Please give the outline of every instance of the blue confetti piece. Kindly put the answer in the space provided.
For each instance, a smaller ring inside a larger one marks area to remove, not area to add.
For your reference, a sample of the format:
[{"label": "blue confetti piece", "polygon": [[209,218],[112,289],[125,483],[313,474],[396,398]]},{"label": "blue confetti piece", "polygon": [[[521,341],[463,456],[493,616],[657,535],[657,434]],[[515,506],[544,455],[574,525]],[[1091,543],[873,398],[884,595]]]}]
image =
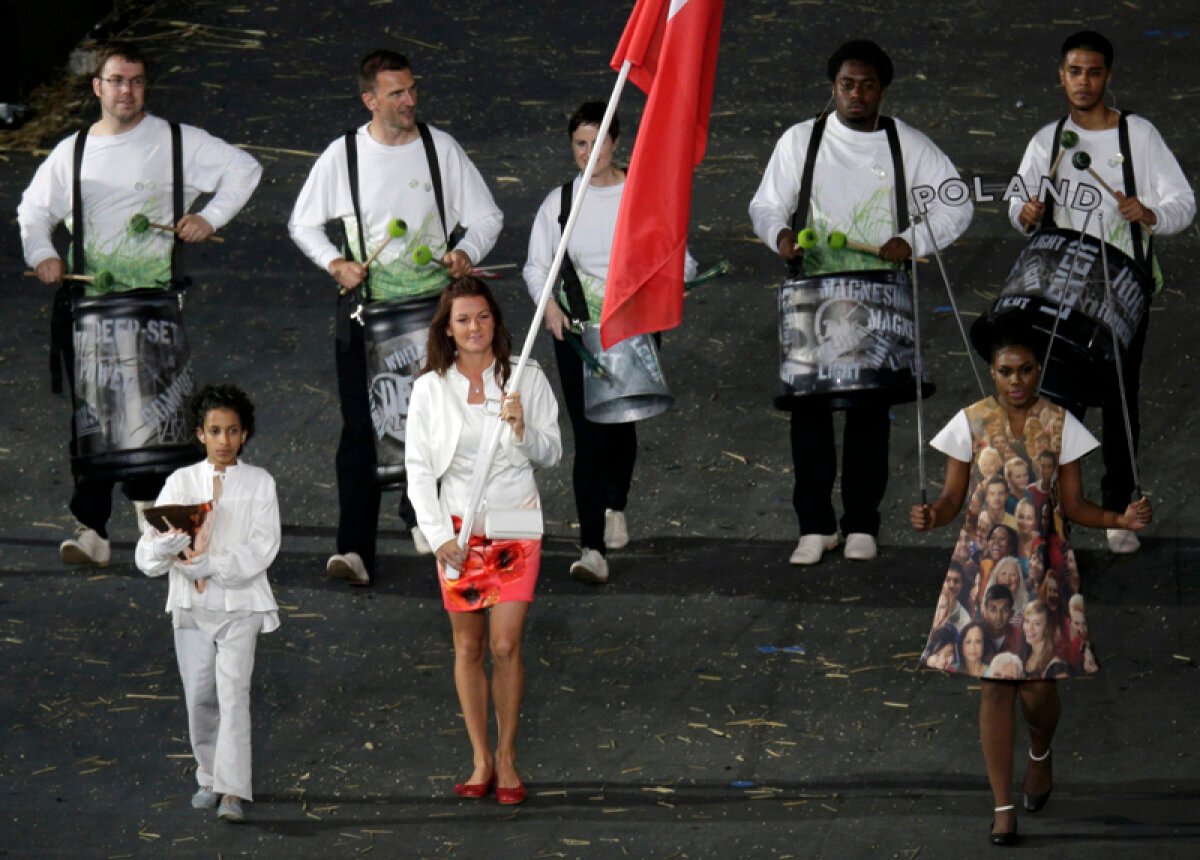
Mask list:
[{"label": "blue confetti piece", "polygon": [[1151,38],[1159,38],[1164,35],[1164,31],[1157,29],[1145,31],[1145,36]]},{"label": "blue confetti piece", "polygon": [[951,313],[953,308],[949,305],[941,305],[934,308],[934,313]]},{"label": "blue confetti piece", "polygon": [[1175,38],[1185,38],[1190,36],[1190,31],[1185,29],[1186,30],[1176,30],[1172,31],[1171,35]]},{"label": "blue confetti piece", "polygon": [[793,654],[806,654],[806,648],[801,645],[792,645],[785,647],[781,650],[786,653]]},{"label": "blue confetti piece", "polygon": [[742,789],[754,787],[755,783],[749,780],[736,780],[730,783],[732,788]]},{"label": "blue confetti piece", "polygon": [[777,653],[778,649],[772,645],[758,645],[757,648],[758,652],[764,654],[772,654]]}]

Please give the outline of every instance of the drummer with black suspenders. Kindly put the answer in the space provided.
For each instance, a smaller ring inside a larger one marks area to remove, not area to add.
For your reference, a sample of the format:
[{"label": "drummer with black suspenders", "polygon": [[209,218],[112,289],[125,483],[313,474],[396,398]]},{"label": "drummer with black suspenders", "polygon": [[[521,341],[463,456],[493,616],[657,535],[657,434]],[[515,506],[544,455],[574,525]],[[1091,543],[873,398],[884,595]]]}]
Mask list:
[{"label": "drummer with black suspenders", "polygon": [[[793,126],[779,140],[749,209],[756,235],[803,275],[898,268],[914,255],[930,253],[930,227],[938,248],[946,247],[965,231],[974,212],[970,203],[952,208],[936,200],[925,213],[928,223],[914,230],[910,223],[907,190],[921,184],[936,187],[959,175],[950,160],[925,136],[900,121],[878,114],[882,98],[893,77],[893,65],[882,49],[871,41],[857,40],[841,45],[826,64],[836,111]],[[789,561],[798,565],[813,564],[838,543],[838,524],[831,497],[838,466],[831,401],[815,397],[810,403],[799,399],[791,404],[791,443],[795,473],[793,501],[800,525],[800,540]],[[845,509],[840,525],[846,537],[845,556],[856,561],[875,558],[880,518],[878,510],[886,488],[888,473],[889,406],[881,398],[867,398],[847,407],[843,445],[842,493]]]},{"label": "drummer with black suspenders", "polygon": [[[73,395],[80,394],[74,378],[73,307],[83,296],[141,294],[182,286],[177,260],[178,242],[220,241],[214,234],[241,210],[257,186],[262,170],[255,158],[198,128],[162,120],[145,112],[148,65],[136,44],[111,42],[99,52],[92,88],[101,108],[101,118],[90,127],[61,141],[39,168],[17,208],[25,259],[45,285],[68,281],[56,297],[52,334],[52,369],[54,388],[59,393],[65,364]],[[154,501],[171,470],[196,458],[191,444],[161,445],[169,431],[152,433],[146,445],[168,459],[156,465],[137,464],[136,474],[122,475],[120,453],[133,465],[144,459],[135,451],[116,453],[97,474],[81,475],[79,452],[111,429],[103,419],[76,402],[73,416],[72,465],[76,480],[70,508],[77,521],[75,537],[61,543],[60,554],[65,563],[107,565],[111,549],[106,526],[111,514],[113,485],[119,481],[139,512]],[[166,424],[173,423],[191,389],[190,371],[183,372],[165,404],[146,403]],[[72,234],[70,263],[63,262],[51,239],[55,227],[66,221]],[[105,390],[126,404],[140,392],[136,373],[118,386],[107,385]],[[188,208],[202,192],[213,195],[200,212],[188,215]],[[168,463],[173,450],[186,459]],[[93,301],[93,312],[103,314]]]},{"label": "drummer with black suspenders", "polygon": [[[289,223],[290,236],[311,261],[334,277],[340,291],[335,324],[337,378],[343,426],[336,459],[339,506],[337,552],[328,559],[326,573],[354,585],[369,586],[374,573],[377,523],[381,500],[364,339],[364,305],[381,300],[409,300],[439,296],[451,279],[467,275],[495,245],[504,219],[478,169],[451,135],[416,120],[417,85],[407,57],[389,50],[376,50],[358,64],[358,84],[363,103],[371,113],[370,122],[331,142],[316,162],[296,202]],[[420,552],[429,552],[405,492],[399,508]],[[340,221],[344,246],[340,251],[324,233],[327,221]],[[460,225],[466,232],[454,243],[455,231]]]},{"label": "drummer with black suspenders", "polygon": [[[1098,214],[1055,205],[1053,200],[1010,201],[1010,220],[1022,232],[1057,226],[1086,231],[1129,255],[1153,277],[1155,293],[1162,287],[1162,276],[1153,252],[1153,238],[1180,233],[1190,225],[1196,212],[1194,194],[1179,164],[1154,126],[1142,117],[1108,107],[1105,99],[1112,72],[1113,46],[1105,36],[1093,31],[1080,31],[1067,38],[1062,45],[1059,78],[1069,105],[1069,116],[1046,125],[1030,140],[1018,171],[1032,193],[1055,164],[1051,181],[1068,180],[1071,188],[1079,184],[1092,184],[1102,196]],[[1142,356],[1150,314],[1145,313],[1122,360],[1128,426],[1123,415],[1120,388],[1114,377],[1102,393],[1102,452],[1106,472],[1101,482],[1102,506],[1117,513],[1125,509],[1135,489],[1135,473],[1129,450],[1136,450],[1139,429],[1137,397]],[[1108,546],[1115,553],[1133,553],[1141,546],[1134,532],[1122,529],[1108,529]],[[1075,417],[1083,418],[1080,406]],[[1117,197],[1102,186],[1115,190]]]}]

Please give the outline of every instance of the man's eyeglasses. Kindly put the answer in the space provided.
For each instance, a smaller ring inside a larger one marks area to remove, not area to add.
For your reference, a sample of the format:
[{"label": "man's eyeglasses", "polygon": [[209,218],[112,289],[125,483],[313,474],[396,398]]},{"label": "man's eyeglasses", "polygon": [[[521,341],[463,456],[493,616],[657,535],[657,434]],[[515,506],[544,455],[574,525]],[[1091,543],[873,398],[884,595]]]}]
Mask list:
[{"label": "man's eyeglasses", "polygon": [[99,77],[98,79],[107,83],[114,88],[120,90],[128,87],[131,89],[144,89],[147,83],[147,79],[144,75],[131,78],[126,78],[119,76],[111,76],[109,77]]}]

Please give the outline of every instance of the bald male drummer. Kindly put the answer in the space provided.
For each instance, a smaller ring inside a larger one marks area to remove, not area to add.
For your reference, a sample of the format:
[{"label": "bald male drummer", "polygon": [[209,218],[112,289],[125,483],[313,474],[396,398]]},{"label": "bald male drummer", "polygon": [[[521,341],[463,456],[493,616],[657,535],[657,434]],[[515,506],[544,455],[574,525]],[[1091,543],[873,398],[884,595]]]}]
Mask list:
[{"label": "bald male drummer", "polygon": [[[1098,184],[1090,174],[1072,164],[1072,152],[1088,153],[1091,167],[1119,196],[1101,192],[1101,220],[1082,211],[1035,199],[1025,202],[1015,198],[1010,201],[1010,220],[1017,229],[1027,233],[1041,227],[1060,227],[1087,232],[1123,252],[1153,273],[1155,294],[1163,287],[1162,272],[1154,255],[1152,238],[1178,234],[1192,223],[1196,210],[1194,193],[1178,163],[1158,131],[1147,119],[1109,106],[1106,98],[1113,71],[1114,48],[1110,40],[1096,31],[1080,31],[1069,36],[1062,44],[1058,76],[1069,106],[1067,116],[1040,129],[1028,144],[1018,171],[1029,189],[1037,188],[1055,159],[1064,131],[1075,134],[1074,143],[1060,161],[1052,180],[1068,179],[1072,188],[1081,183]],[[1102,407],[1102,455],[1106,471],[1101,481],[1102,507],[1123,513],[1136,488],[1122,408],[1120,389],[1114,373],[1110,384],[1105,386]],[[1150,314],[1146,312],[1123,358],[1122,366],[1130,421],[1129,432],[1135,452],[1140,428],[1138,402],[1140,368]],[[1133,531],[1110,528],[1107,532],[1108,549],[1117,554],[1134,553],[1141,544]],[[1077,407],[1076,417],[1082,419],[1083,407]]]},{"label": "bald male drummer", "polygon": [[[914,231],[907,216],[907,190],[921,184],[936,187],[960,176],[948,157],[921,133],[901,121],[879,114],[882,102],[893,77],[893,62],[875,42],[857,39],[840,46],[826,62],[835,112],[794,125],[779,139],[749,210],[755,233],[769,247],[808,276],[847,271],[899,268],[914,255],[931,254],[930,234],[924,224]],[[831,403],[818,397],[791,410],[791,438],[795,481],[793,500],[800,527],[800,541],[788,560],[795,565],[812,565],[838,543],[838,525],[831,497],[838,466]],[[865,561],[876,557],[880,519],[879,509],[888,479],[889,406],[876,397],[846,408],[841,482],[844,513],[839,525],[845,537],[845,558]],[[965,231],[974,212],[970,203],[953,208],[935,200],[926,214],[937,248],[947,247]],[[878,255],[830,245],[828,240],[834,232],[847,234],[852,241],[878,247]],[[798,247],[795,224],[817,232],[818,242],[805,251]]]}]

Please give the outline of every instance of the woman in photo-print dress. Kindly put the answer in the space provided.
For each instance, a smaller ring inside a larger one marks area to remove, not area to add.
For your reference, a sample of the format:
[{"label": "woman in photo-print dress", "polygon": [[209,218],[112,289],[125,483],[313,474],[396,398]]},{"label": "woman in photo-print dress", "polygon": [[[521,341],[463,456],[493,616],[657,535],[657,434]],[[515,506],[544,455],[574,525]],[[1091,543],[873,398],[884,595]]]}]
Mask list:
[{"label": "woman in photo-print dress", "polygon": [[[985,474],[976,464],[981,453],[999,446],[1030,464],[1056,462],[1045,503],[1054,510],[1038,512],[1037,522],[1054,533],[1039,534],[1037,540],[1012,541],[1008,545],[1017,556],[995,560],[985,588],[972,607],[972,621],[960,629],[943,621],[945,610],[937,612],[921,662],[929,667],[982,680],[980,726],[983,750],[996,808],[989,839],[993,844],[1008,845],[1016,840],[1016,822],[1011,795],[1015,725],[1014,706],[1018,698],[1030,732],[1029,764],[1023,787],[1025,810],[1035,812],[1047,802],[1052,786],[1050,746],[1061,708],[1054,680],[1094,672],[1099,669],[1088,637],[1083,598],[1075,594],[1074,555],[1068,540],[1067,521],[1088,527],[1140,529],[1151,521],[1151,508],[1144,498],[1129,505],[1123,514],[1108,511],[1084,499],[1079,459],[1099,445],[1087,429],[1066,410],[1038,399],[1039,351],[1027,325],[1007,325],[1002,321],[992,329],[990,369],[997,393],[960,411],[929,444],[948,455],[944,491],[933,505],[914,505],[909,516],[915,529],[926,530],[951,523]],[[1026,435],[1027,422],[1036,414],[1053,432]],[[978,523],[964,522],[959,544],[978,534]],[[1048,451],[1028,451],[1027,440],[1040,437],[1050,445]],[[1012,509],[1036,498],[1028,491],[1007,502]],[[1015,480],[1009,484],[1009,495],[1021,492]],[[1031,568],[1042,582],[1028,582]],[[1058,588],[1057,594],[1044,586],[1050,580]],[[1073,610],[1075,623],[1063,611],[1064,606]],[[1022,551],[1039,557],[1020,558]]]}]

